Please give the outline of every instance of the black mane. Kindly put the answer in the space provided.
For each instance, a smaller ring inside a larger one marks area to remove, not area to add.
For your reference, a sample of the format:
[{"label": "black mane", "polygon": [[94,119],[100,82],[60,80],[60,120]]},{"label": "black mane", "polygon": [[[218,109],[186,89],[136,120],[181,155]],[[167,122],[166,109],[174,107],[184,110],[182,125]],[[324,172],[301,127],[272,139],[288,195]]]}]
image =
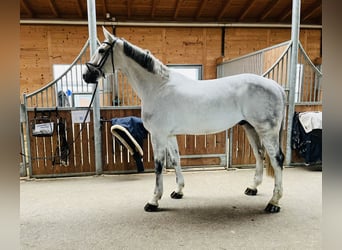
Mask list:
[{"label": "black mane", "polygon": [[130,44],[128,42],[124,41],[124,51],[125,55],[131,58],[144,68],[150,72],[154,73],[154,59],[146,52],[142,52]]}]

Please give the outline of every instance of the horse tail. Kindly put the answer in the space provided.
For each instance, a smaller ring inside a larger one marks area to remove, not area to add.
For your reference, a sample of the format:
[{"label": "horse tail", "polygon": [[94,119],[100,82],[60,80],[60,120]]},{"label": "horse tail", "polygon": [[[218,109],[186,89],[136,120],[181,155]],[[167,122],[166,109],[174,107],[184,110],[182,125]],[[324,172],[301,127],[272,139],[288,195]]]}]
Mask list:
[{"label": "horse tail", "polygon": [[270,177],[274,177],[274,170],[270,162],[270,159],[268,153],[266,153],[265,161],[266,169],[266,175]]},{"label": "horse tail", "polygon": [[[284,112],[282,115],[282,116],[279,133],[279,156],[281,157],[280,162],[281,160],[281,166],[279,167],[283,168],[283,162],[284,156],[282,151],[283,139],[283,129],[285,118],[285,111],[286,107],[284,104]],[[274,170],[270,162],[270,159],[268,154],[266,152],[265,162],[266,168],[266,172],[267,176],[274,177]],[[284,93],[282,94],[283,98],[283,102],[285,103],[285,95]]]}]

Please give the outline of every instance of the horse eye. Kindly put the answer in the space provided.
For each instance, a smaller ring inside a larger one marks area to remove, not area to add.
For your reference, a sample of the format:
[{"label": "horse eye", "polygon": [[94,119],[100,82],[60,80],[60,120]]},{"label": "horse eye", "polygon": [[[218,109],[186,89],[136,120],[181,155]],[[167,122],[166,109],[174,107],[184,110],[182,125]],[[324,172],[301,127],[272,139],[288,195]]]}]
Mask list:
[{"label": "horse eye", "polygon": [[102,54],[106,51],[103,49],[99,49],[98,53],[99,52],[101,54]]}]

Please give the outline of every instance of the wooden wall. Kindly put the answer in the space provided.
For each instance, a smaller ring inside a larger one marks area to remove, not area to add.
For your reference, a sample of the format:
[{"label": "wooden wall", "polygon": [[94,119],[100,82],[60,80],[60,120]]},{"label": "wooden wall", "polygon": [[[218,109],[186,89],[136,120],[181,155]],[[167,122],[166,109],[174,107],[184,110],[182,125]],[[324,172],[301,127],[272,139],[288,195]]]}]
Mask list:
[{"label": "wooden wall", "polygon": [[[53,79],[52,64],[71,64],[88,38],[88,26],[36,25],[20,25],[20,94],[32,92],[44,86]],[[144,49],[148,49],[165,64],[203,64],[203,79],[209,79],[216,78],[216,59],[221,57],[221,42],[222,32],[221,28],[188,28],[170,27],[166,28],[148,27],[116,27],[116,36],[122,37]],[[247,54],[290,39],[290,29],[253,28],[225,28],[225,57],[231,59]],[[321,57],[321,29],[301,29],[300,39],[309,56],[313,60]],[[102,28],[98,26],[98,39],[103,40]],[[112,27],[107,27],[110,31]]]},{"label": "wooden wall", "polygon": [[79,53],[88,38],[88,30],[87,26],[70,26],[48,25],[20,25],[20,93],[30,93],[44,86],[52,80],[53,80],[53,64],[71,64]]},{"label": "wooden wall", "polygon": [[[88,26],[35,25],[21,25],[20,58],[20,94],[32,92],[44,86],[53,79],[53,64],[70,64],[79,53],[88,38]],[[203,64],[203,79],[209,79],[216,78],[216,60],[221,57],[222,28],[190,28],[136,27],[116,27],[116,36],[124,38],[144,49],[148,49],[160,60],[165,64]],[[290,40],[290,29],[252,28],[225,28],[224,58],[232,59],[285,41]],[[320,61],[316,59],[321,57],[321,29],[302,29],[300,33],[300,40],[311,60]],[[234,164],[243,164],[254,161],[254,157],[250,151],[247,160],[240,156],[240,151],[236,151]],[[100,42],[104,39],[100,25],[97,31]],[[306,107],[297,107],[296,111],[310,110]],[[236,136],[241,143],[247,138]],[[181,163],[187,165],[187,162],[183,159]],[[110,32],[112,27],[107,27]]]},{"label": "wooden wall", "polygon": [[[291,39],[291,29],[281,28],[272,29],[268,28],[227,28],[225,34],[225,58],[231,59],[248,54],[261,49],[287,41]],[[321,57],[321,30],[317,29],[301,29],[300,34],[300,41],[309,56],[311,60],[315,60]]]}]

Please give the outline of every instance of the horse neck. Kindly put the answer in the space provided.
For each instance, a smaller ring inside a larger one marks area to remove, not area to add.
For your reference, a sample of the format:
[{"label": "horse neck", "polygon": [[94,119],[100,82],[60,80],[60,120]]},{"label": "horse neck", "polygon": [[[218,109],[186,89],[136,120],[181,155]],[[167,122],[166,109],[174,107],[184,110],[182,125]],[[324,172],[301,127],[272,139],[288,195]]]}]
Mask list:
[{"label": "horse neck", "polygon": [[140,98],[143,99],[148,96],[150,96],[162,86],[164,85],[166,81],[162,79],[160,75],[149,72],[132,59],[128,57],[120,50],[117,55],[115,63],[117,68],[121,70],[127,77],[129,82],[132,86],[135,91]]}]

